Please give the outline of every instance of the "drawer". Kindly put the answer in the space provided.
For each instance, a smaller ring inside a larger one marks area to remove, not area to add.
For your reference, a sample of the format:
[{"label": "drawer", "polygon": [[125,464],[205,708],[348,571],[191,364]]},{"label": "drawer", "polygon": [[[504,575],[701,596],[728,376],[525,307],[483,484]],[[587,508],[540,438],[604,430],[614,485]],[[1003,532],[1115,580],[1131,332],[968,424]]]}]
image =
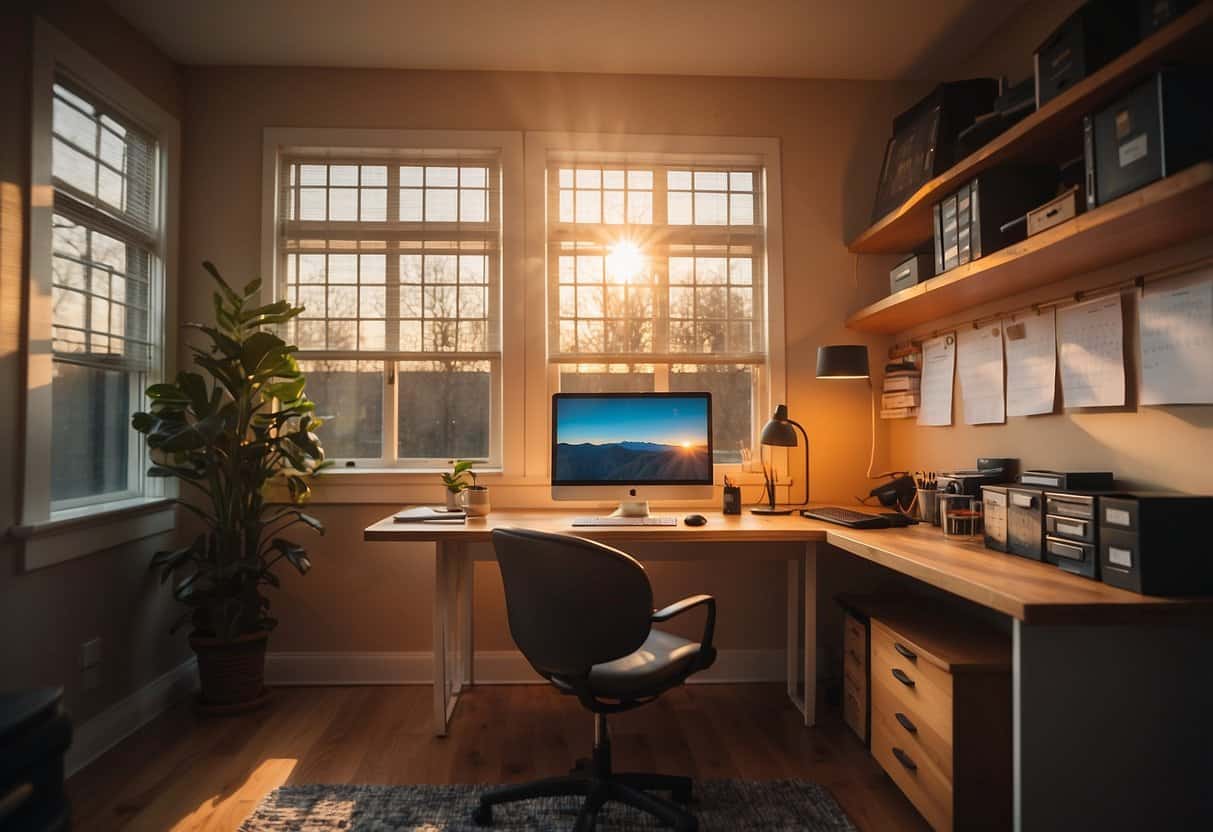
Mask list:
[{"label": "drawer", "polygon": [[953,721],[950,714],[924,712],[915,705],[905,701],[906,697],[898,689],[902,686],[894,678],[874,680],[869,694],[874,721],[877,713],[886,721],[897,744],[911,754],[915,760],[927,759],[951,782],[953,778]]},{"label": "drawer", "polygon": [[897,701],[910,708],[942,735],[950,739],[952,734],[952,678],[950,674],[917,654],[915,646],[900,638],[877,620],[872,620],[870,677],[872,687],[883,685]]},{"label": "drawer", "polygon": [[845,723],[852,728],[861,741],[866,742],[868,738],[867,721],[867,702],[866,692],[863,688],[852,683],[850,679],[845,679],[843,694],[843,715]]},{"label": "drawer", "polygon": [[905,733],[888,713],[879,713],[873,708],[871,752],[881,766],[935,830],[951,830],[953,826],[953,789],[950,780],[928,759],[919,759],[911,748],[903,740]]}]

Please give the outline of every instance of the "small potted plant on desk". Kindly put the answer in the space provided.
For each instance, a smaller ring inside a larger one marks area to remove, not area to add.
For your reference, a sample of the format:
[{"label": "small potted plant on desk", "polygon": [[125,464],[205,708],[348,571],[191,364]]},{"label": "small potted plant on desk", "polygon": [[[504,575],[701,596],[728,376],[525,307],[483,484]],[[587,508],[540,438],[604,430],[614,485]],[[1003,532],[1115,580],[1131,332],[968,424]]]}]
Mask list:
[{"label": "small potted plant on desk", "polygon": [[456,460],[448,472],[443,472],[443,486],[445,486],[446,502],[446,511],[452,512],[461,511],[463,504],[460,500],[460,494],[467,489],[475,487],[475,473],[471,467],[476,464],[470,460]]},{"label": "small potted plant on desk", "polygon": [[[315,406],[304,393],[305,380],[292,354],[297,349],[262,327],[283,324],[303,312],[284,301],[258,306],[260,280],[255,280],[236,293],[209,262],[203,265],[220,286],[214,297],[216,325],[186,324],[203,332],[210,342],[207,348],[192,346],[194,362],[210,376],[182,371],[173,383],[154,384],[147,391],[150,409],[133,415],[133,428],[145,436],[153,461],[149,476],[175,478],[186,486],[188,498],[176,502],[200,519],[204,529],[187,546],[157,553],[150,564],[164,583],[176,577],[172,592],[188,609],[172,627],[173,632],[188,621],[192,626],[190,643],[198,656],[202,709],[220,713],[241,711],[264,702],[264,663],[268,635],[278,622],[268,615],[270,605],[261,588],[280,586],[274,567],[283,559],[303,575],[311,568],[305,548],[279,535],[298,524],[323,535],[323,523],[298,508],[310,494],[309,479],[328,465],[314,430],[321,424],[312,414]],[[271,485],[279,477],[287,485],[288,504],[267,501]]]}]

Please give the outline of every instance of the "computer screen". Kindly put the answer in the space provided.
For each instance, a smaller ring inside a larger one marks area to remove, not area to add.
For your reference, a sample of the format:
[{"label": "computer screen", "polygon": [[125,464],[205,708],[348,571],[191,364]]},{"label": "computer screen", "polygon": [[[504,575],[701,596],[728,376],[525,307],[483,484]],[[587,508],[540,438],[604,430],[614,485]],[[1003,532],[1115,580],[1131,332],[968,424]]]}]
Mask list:
[{"label": "computer screen", "polygon": [[713,476],[711,402],[710,393],[653,393],[645,394],[558,394],[553,397],[552,486],[579,485],[711,485]]}]

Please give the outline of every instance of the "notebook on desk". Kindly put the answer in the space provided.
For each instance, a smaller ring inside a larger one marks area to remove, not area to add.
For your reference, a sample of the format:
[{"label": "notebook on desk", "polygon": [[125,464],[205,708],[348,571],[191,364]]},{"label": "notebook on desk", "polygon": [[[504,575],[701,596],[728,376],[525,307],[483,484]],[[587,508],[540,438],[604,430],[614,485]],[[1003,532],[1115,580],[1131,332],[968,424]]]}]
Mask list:
[{"label": "notebook on desk", "polygon": [[442,507],[420,506],[403,510],[393,515],[394,521],[398,523],[426,523],[463,524],[466,519],[466,513],[460,509],[446,509]]}]

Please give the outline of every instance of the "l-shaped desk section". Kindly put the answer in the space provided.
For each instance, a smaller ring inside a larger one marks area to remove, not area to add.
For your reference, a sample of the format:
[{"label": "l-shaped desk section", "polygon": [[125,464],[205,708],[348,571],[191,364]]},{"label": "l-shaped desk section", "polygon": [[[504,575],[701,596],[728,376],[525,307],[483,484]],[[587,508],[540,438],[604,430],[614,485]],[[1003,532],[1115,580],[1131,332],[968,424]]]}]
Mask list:
[{"label": "l-shaped desk section", "polygon": [[[1015,819],[1017,829],[1160,828],[1213,818],[1213,794],[1203,776],[1213,769],[1213,710],[1207,703],[1213,684],[1213,598],[1167,598],[1144,596],[1068,574],[1052,566],[988,550],[979,543],[947,541],[933,526],[872,530],[852,529],[797,517],[708,514],[705,527],[571,527],[572,512],[559,510],[502,510],[464,524],[398,523],[390,516],[364,529],[365,541],[436,544],[433,632],[434,731],[444,736],[462,687],[473,684],[473,561],[495,559],[489,544],[494,528],[525,528],[579,535],[613,545],[645,544],[640,560],[773,559],[787,560],[787,691],[809,726],[814,723],[816,697],[817,548],[824,543],[1010,617],[1012,634]],[[747,545],[694,547],[707,543]]]}]

